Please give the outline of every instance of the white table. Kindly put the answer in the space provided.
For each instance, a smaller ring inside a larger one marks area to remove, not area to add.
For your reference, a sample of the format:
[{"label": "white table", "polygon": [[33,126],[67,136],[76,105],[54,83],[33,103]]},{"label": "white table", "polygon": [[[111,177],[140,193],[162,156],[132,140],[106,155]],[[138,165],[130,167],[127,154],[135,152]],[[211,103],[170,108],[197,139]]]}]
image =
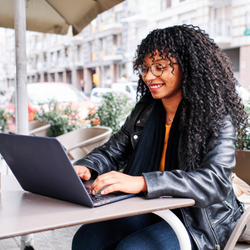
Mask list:
[{"label": "white table", "polygon": [[180,242],[181,249],[191,249],[190,244],[189,237],[184,227],[180,221],[169,209],[185,207],[194,205],[194,200],[190,199],[178,198],[146,199],[142,197],[134,197],[121,201],[95,208],[90,208],[75,204],[23,191],[19,184],[16,180],[14,176],[2,176],[2,184],[0,194],[0,239],[24,235],[32,233],[65,227],[82,224],[92,223],[107,220],[152,212],[160,216],[168,222],[174,229]]}]

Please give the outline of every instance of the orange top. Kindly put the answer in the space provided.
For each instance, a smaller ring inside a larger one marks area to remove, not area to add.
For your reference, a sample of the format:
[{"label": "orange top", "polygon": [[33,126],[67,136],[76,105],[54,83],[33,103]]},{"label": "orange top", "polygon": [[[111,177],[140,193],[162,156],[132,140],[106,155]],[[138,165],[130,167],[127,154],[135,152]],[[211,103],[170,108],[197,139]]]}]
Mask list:
[{"label": "orange top", "polygon": [[171,125],[171,124],[169,125],[165,124],[165,127],[166,129],[164,143],[163,148],[161,160],[160,164],[159,171],[163,172],[165,169],[165,161],[166,153],[168,142],[169,136]]}]

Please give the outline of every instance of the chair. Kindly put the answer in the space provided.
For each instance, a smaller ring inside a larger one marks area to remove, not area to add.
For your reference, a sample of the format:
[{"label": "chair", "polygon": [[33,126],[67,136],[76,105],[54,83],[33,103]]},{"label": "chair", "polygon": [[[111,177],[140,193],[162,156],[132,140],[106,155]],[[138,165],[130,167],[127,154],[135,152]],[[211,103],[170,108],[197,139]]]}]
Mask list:
[{"label": "chair", "polygon": [[76,160],[81,158],[87,155],[90,151],[99,146],[105,143],[110,138],[112,131],[112,129],[108,127],[100,126],[95,126],[97,127],[85,128],[79,129],[56,137],[56,138],[62,145],[65,149],[69,156],[71,160]]},{"label": "chair", "polygon": [[[250,219],[250,208],[249,206],[241,217],[231,235],[224,250],[239,250],[241,249],[250,250],[250,245],[245,243],[237,243],[238,240],[243,230],[247,223]],[[233,172],[240,178],[249,184],[250,184],[250,173],[248,170],[250,163],[250,151],[236,151],[236,166]]]},{"label": "chair", "polygon": [[161,210],[153,212],[153,213],[157,215],[163,219],[171,226],[175,233],[178,239],[180,247],[180,250],[191,250],[191,244],[190,240],[189,235],[185,227],[182,223],[181,221],[171,210],[167,209],[168,210]]},{"label": "chair", "polygon": [[31,121],[33,122],[29,122],[29,133],[30,135],[39,136],[47,136],[47,131],[48,129],[51,125],[47,122]]},{"label": "chair", "polygon": [[235,155],[236,159],[236,166],[234,170],[234,171],[238,177],[242,179],[249,184],[250,184],[250,174],[248,170],[250,166],[250,150],[238,150],[240,151],[236,151]]},{"label": "chair", "polygon": [[248,244],[237,243],[237,241],[239,238],[245,226],[249,220],[250,218],[250,208],[249,206],[239,220],[230,237],[224,249],[225,250],[236,250],[241,249],[250,250],[250,245]]},{"label": "chair", "polygon": [[[48,129],[51,125],[47,122],[31,121],[33,122],[29,122],[28,127],[29,125],[29,135],[38,136],[47,136],[47,131]],[[15,127],[11,129],[8,132],[12,134],[16,134],[17,132],[17,128]]]}]

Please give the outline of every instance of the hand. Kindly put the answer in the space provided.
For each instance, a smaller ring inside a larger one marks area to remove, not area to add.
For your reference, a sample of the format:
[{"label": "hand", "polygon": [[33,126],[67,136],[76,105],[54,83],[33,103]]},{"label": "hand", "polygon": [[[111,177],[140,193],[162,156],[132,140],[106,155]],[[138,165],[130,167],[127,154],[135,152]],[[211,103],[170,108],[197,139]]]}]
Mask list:
[{"label": "hand", "polygon": [[137,194],[138,193],[147,191],[147,188],[145,180],[143,176],[130,176],[119,172],[113,171],[111,171],[111,172],[100,175],[93,183],[91,187],[92,194],[95,194],[99,192],[102,188],[106,187],[105,189],[100,192],[104,195],[115,191],[121,191],[121,192]]},{"label": "hand", "polygon": [[89,180],[91,177],[91,171],[92,173],[91,169],[88,168],[84,166],[74,166],[75,169],[79,177],[84,180]]}]

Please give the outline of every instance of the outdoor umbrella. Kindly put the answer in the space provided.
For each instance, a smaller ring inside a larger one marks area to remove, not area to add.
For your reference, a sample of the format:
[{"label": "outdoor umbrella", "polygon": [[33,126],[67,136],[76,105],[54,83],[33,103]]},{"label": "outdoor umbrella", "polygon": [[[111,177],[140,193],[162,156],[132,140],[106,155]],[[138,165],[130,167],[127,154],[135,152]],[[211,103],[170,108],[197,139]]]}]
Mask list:
[{"label": "outdoor umbrella", "polygon": [[[76,35],[96,17],[100,13],[106,10],[123,1],[124,0],[17,0],[25,3],[26,11],[26,22],[27,30],[47,33],[66,34],[70,24],[73,28],[73,34]],[[15,0],[0,0],[0,27],[14,28],[14,10]]]},{"label": "outdoor umbrella", "polygon": [[66,34],[70,25],[73,27],[73,35],[77,34],[95,18],[100,13],[123,1],[124,0],[0,0],[0,27],[11,28],[15,28],[16,64],[16,108],[17,130],[19,134],[28,134],[28,118],[27,95],[27,90],[26,83],[27,79],[26,66],[26,42],[25,33],[26,29],[31,31],[35,31],[47,33]]}]

